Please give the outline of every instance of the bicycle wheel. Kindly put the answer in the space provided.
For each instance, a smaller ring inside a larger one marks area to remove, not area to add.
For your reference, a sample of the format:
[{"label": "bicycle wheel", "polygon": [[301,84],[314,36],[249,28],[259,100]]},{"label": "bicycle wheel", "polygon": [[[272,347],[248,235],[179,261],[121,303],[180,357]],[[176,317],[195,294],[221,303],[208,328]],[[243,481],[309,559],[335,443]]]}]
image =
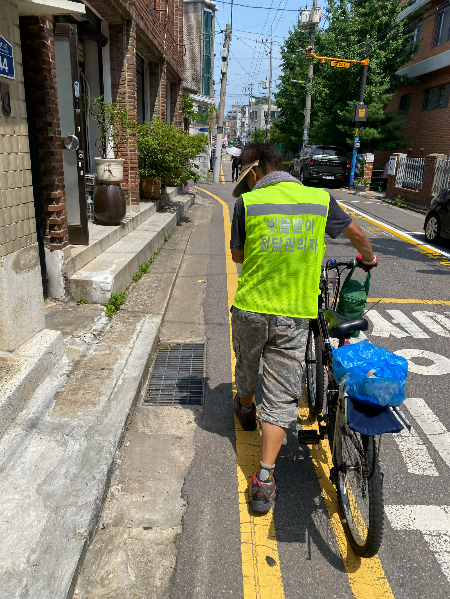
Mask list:
[{"label": "bicycle wheel", "polygon": [[375,443],[375,437],[357,434],[346,427],[340,427],[341,434],[339,441],[336,445],[337,481],[337,488],[344,529],[348,539],[353,549],[359,556],[367,558],[372,557],[378,552],[382,540],[384,511],[383,506],[382,479]]},{"label": "bicycle wheel", "polygon": [[315,335],[313,328],[310,327],[307,341],[305,358],[306,366],[307,392],[308,405],[310,413],[314,418],[322,412],[326,389],[326,384],[327,372],[322,360],[323,352],[320,335]]}]

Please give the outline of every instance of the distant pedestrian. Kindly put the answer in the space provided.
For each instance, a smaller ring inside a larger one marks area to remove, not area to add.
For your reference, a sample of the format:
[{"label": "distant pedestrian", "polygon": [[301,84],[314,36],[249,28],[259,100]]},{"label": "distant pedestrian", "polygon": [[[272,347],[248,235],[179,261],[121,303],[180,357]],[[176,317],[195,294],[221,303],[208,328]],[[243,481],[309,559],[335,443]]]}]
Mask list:
[{"label": "distant pedestrian", "polygon": [[237,182],[239,174],[239,156],[233,156],[231,157],[232,167],[232,182]]}]

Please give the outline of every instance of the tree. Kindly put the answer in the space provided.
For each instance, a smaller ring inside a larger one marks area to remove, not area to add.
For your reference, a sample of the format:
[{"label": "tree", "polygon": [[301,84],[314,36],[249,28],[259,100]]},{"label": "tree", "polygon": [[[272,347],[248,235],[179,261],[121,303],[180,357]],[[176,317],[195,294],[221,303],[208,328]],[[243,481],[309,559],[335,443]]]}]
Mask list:
[{"label": "tree", "polygon": [[256,129],[250,133],[250,136],[251,142],[265,143],[265,136],[266,134],[265,129]]},{"label": "tree", "polygon": [[[326,26],[316,31],[315,54],[361,60],[365,55],[366,40],[370,38],[372,43],[365,98],[368,107],[367,122],[360,127],[361,146],[363,150],[390,149],[403,146],[407,140],[401,132],[404,120],[398,112],[386,113],[386,106],[393,93],[392,84],[397,81],[396,71],[411,58],[415,49],[404,23],[395,21],[403,6],[398,0],[328,0],[325,22]],[[349,69],[335,68],[328,62],[322,63],[307,56],[303,49],[309,45],[309,33],[298,24],[289,34],[282,49],[283,73],[276,99],[281,111],[281,117],[277,127],[284,138],[284,143],[287,148],[294,150],[302,143],[306,83],[292,83],[291,79],[306,81],[308,61],[314,60],[314,75],[312,87],[312,102],[311,125],[309,135],[311,143],[324,143],[336,145],[351,145],[354,128],[352,121],[353,106],[359,99],[363,65],[352,64]]]}]

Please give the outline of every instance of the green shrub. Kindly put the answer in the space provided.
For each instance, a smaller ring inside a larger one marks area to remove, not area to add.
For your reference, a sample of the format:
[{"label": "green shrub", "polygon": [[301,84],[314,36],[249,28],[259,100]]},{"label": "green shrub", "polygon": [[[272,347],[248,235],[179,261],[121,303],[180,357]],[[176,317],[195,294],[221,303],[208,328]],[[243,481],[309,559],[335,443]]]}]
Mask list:
[{"label": "green shrub", "polygon": [[197,171],[198,167],[193,161],[197,155],[203,152],[208,142],[207,136],[203,134],[191,135],[172,124],[165,123],[157,119],[153,119],[150,123],[141,124],[136,126],[140,165],[139,174],[141,179],[150,176],[160,181],[170,182],[176,185],[182,183],[186,185],[189,180],[198,181],[200,177]]}]

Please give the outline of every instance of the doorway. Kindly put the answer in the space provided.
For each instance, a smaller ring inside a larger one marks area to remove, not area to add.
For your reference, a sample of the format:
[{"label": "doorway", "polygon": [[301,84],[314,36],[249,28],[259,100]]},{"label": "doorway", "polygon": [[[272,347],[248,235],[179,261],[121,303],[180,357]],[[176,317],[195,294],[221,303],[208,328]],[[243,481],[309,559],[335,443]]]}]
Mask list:
[{"label": "doorway", "polygon": [[65,192],[66,206],[70,244],[88,245],[89,241],[84,172],[84,150],[85,144],[82,118],[82,103],[80,79],[77,52],[77,31],[73,25],[66,23],[58,23],[55,27],[54,41],[58,100],[61,133],[63,144],[63,157]]}]

